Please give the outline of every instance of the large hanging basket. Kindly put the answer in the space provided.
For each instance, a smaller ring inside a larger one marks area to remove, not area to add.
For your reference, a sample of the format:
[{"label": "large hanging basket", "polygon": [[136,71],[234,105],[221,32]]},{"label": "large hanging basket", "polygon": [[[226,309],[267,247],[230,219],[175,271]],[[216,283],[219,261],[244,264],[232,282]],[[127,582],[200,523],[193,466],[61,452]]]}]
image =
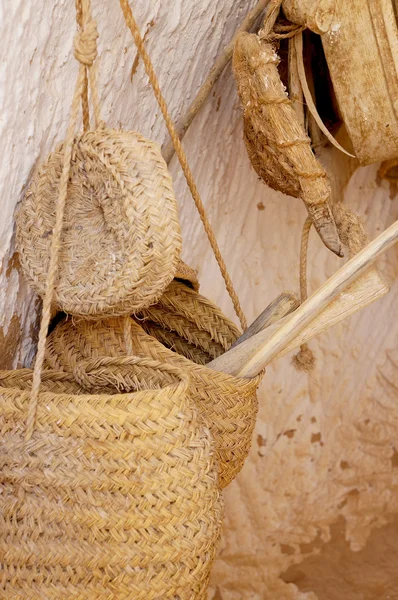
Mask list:
[{"label": "large hanging basket", "polygon": [[[260,378],[250,379],[243,379],[209,369],[204,365],[198,364],[167,348],[145,332],[138,323],[130,319],[133,352],[140,356],[146,356],[181,368],[190,378],[189,397],[209,428],[215,441],[216,453],[219,469],[219,482],[221,487],[228,485],[241,469],[249,452],[258,407],[256,393]],[[117,357],[126,355],[124,318],[115,318],[95,322],[64,320],[59,323],[47,339],[46,365],[54,369],[73,372],[82,361],[107,355]],[[117,376],[116,368],[113,376]]]},{"label": "large hanging basket", "polygon": [[2,569],[0,597],[17,599],[152,600],[166,598],[205,600],[210,570],[219,536],[222,507],[211,435],[198,418],[187,393],[188,379],[180,369],[150,360],[130,357],[123,359],[108,358],[79,364],[73,377],[65,373],[43,372],[34,432],[28,443],[24,438],[33,372],[26,370],[0,373],[1,472],[2,478],[0,505],[2,536],[0,547]]},{"label": "large hanging basket", "polygon": [[[78,135],[74,139],[58,264],[59,268],[53,299],[57,307],[69,314],[99,317],[133,313],[157,301],[176,273],[181,247],[180,228],[171,178],[157,144],[147,140],[137,133],[101,128]],[[17,241],[22,266],[32,285],[40,295],[44,296],[50,260],[52,234],[55,225],[57,200],[64,156],[64,145],[60,144],[33,176],[17,217]]]}]

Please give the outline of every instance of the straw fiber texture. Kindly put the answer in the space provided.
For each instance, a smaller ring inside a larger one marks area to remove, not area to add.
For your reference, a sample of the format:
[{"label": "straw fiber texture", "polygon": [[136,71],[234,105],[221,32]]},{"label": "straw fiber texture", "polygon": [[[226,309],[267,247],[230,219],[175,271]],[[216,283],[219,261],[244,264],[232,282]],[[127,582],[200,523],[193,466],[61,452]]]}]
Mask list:
[{"label": "straw fiber texture", "polygon": [[216,358],[228,350],[240,335],[238,327],[224,315],[218,307],[206,298],[192,290],[175,279],[168,287],[157,303],[138,313],[136,317],[143,329],[167,347],[199,364],[205,364]]},{"label": "straw fiber texture", "polygon": [[[147,140],[137,133],[102,128],[76,136],[74,140],[58,264],[59,268],[53,300],[58,307],[66,313],[95,317],[100,317],[133,313],[155,302],[173,278],[176,272],[181,246],[180,228],[171,178],[157,144]],[[58,191],[62,167],[64,147],[62,143],[35,172],[17,216],[17,240],[22,266],[32,285],[41,296],[45,294]]]},{"label": "straw fiber texture", "polygon": [[[210,571],[220,530],[222,503],[211,435],[199,419],[187,394],[188,378],[178,368],[147,359],[129,358],[110,358],[80,363],[74,375],[82,387],[69,374],[43,370],[34,434],[27,443],[24,438],[32,377],[32,371],[0,372],[1,476],[0,513],[2,536],[0,542],[1,565],[0,597],[9,599],[56,600],[157,600],[165,598],[184,600],[205,600]],[[102,391],[100,395],[88,393],[82,389]]]},{"label": "straw fiber texture", "polygon": [[178,263],[175,278],[182,283],[183,283],[198,293],[200,286],[196,272],[190,267],[180,259]]},{"label": "straw fiber texture", "polygon": [[[190,377],[189,396],[191,402],[209,428],[214,438],[219,469],[219,482],[221,487],[228,485],[241,469],[249,451],[258,407],[256,392],[260,379],[240,379],[230,375],[212,370],[195,363],[168,349],[153,337],[147,335],[137,322],[131,319],[131,338],[134,354],[149,357],[179,367]],[[125,318],[113,318],[102,321],[90,322],[81,320],[74,322],[70,319],[65,319],[58,324],[48,338],[46,350],[46,366],[58,370],[73,372],[82,361],[105,356],[126,356],[126,349],[124,331]],[[113,374],[117,375],[117,367]]]},{"label": "straw fiber texture", "polygon": [[236,39],[233,56],[233,69],[243,110],[244,139],[250,161],[257,174],[269,186],[288,195],[302,199],[313,222],[324,243],[337,254],[342,253],[336,227],[330,207],[331,189],[329,177],[313,153],[311,147],[311,140],[306,134],[292,106],[278,72],[279,59],[273,44],[261,40],[257,35],[243,32]]}]

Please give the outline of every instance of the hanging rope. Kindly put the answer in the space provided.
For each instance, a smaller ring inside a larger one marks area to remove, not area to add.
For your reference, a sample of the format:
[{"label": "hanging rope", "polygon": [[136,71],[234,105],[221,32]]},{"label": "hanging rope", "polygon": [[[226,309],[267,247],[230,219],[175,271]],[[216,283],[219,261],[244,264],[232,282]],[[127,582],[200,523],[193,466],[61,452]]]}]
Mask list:
[{"label": "hanging rope", "polygon": [[[35,423],[39,390],[45,353],[46,340],[51,314],[51,309],[57,271],[63,221],[73,144],[80,102],[82,101],[83,111],[87,109],[86,120],[88,113],[88,105],[85,109],[85,101],[83,97],[86,73],[86,68],[90,71],[97,54],[96,41],[98,36],[95,21],[90,17],[90,0],[80,0],[76,3],[77,11],[77,21],[82,23],[74,41],[75,57],[80,62],[78,74],[71,107],[69,123],[65,140],[63,162],[59,185],[59,193],[56,206],[55,223],[53,231],[49,266],[46,284],[46,291],[43,301],[42,315],[39,336],[37,354],[35,363],[25,436],[27,441],[31,438]],[[99,121],[99,106],[98,104],[96,117]],[[95,83],[94,78],[90,78],[91,83]],[[91,91],[93,97],[93,89]]]},{"label": "hanging rope", "polygon": [[[307,267],[308,245],[310,231],[312,224],[310,217],[307,217],[304,223],[302,231],[300,253],[300,302],[301,304],[306,301],[308,296],[307,277]],[[301,345],[298,353],[292,359],[293,364],[297,370],[308,372],[314,369],[315,365],[315,357],[312,351],[306,343]]]},{"label": "hanging rope", "polygon": [[206,213],[205,209],[191,171],[189,167],[186,155],[179,138],[160,89],[157,77],[154,71],[152,63],[146,49],[138,27],[130,7],[128,0],[120,0],[120,4],[122,9],[126,24],[132,33],[138,52],[142,59],[156,98],[163,116],[183,172],[209,241],[224,280],[226,287],[243,330],[247,329],[247,322],[231,279]]},{"label": "hanging rope", "polygon": [[[87,67],[84,70],[84,77],[82,93],[82,107],[83,123],[83,127],[84,131],[88,131],[90,128],[89,103],[88,100],[88,84]],[[79,30],[81,31],[83,27],[83,19],[82,4],[81,0],[75,0],[76,16],[76,20]]]},{"label": "hanging rope", "polygon": [[307,262],[308,246],[310,230],[312,225],[312,221],[308,216],[304,223],[302,230],[300,253],[300,302],[302,303],[308,298],[307,279]]}]

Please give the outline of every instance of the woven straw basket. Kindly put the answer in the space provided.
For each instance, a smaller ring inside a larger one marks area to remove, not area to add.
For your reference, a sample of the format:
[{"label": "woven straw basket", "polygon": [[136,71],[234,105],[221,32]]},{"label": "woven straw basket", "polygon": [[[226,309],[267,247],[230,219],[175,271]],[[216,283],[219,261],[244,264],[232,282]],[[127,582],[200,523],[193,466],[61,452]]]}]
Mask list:
[{"label": "woven straw basket", "polygon": [[[102,128],[76,136],[74,141],[59,259],[59,272],[53,299],[56,305],[66,313],[95,317],[131,314],[155,302],[175,275],[181,248],[181,240],[177,209],[170,176],[157,144],[147,140],[137,133]],[[35,172],[17,216],[17,242],[22,266],[32,285],[41,296],[45,293],[59,184],[62,168],[64,147],[62,143]]]},{"label": "woven straw basket", "polygon": [[227,351],[240,335],[240,331],[232,321],[227,318],[217,306],[203,296],[190,289],[175,279],[168,287],[157,303],[139,312],[136,317],[143,329],[167,347],[182,355],[196,363],[204,365]]},{"label": "woven straw basket", "polygon": [[[223,373],[212,370],[201,364],[197,364],[175,352],[171,351],[145,332],[138,323],[131,319],[131,335],[134,354],[145,356],[179,367],[190,376],[191,382],[188,394],[214,436],[219,469],[219,482],[221,487],[228,485],[241,469],[249,451],[257,412],[257,401],[256,392],[260,379],[242,379]],[[72,372],[82,361],[107,355],[116,357],[125,356],[127,351],[124,340],[124,318],[115,318],[97,322],[63,320],[55,328],[47,340],[46,366],[58,370]],[[113,373],[117,376],[117,368]]]},{"label": "woven straw basket", "polygon": [[7,599],[152,600],[158,599],[205,600],[209,575],[220,530],[222,507],[211,435],[198,419],[187,394],[188,379],[180,369],[150,360],[129,357],[124,359],[107,358],[80,364],[73,375],[43,371],[35,430],[29,443],[24,438],[32,375],[30,370],[0,372],[0,399],[2,492],[0,496],[1,539],[0,544],[1,561],[0,596]]}]

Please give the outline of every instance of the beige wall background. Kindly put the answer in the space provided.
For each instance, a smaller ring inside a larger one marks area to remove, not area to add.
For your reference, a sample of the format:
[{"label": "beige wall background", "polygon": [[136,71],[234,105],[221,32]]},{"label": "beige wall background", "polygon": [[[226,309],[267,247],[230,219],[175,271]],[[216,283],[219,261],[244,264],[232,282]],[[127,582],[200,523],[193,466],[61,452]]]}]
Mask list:
[{"label": "beige wall background", "polygon": [[[398,599],[398,522],[393,519],[398,510],[398,445],[394,446],[398,430],[398,252],[393,248],[378,264],[392,288],[387,297],[319,337],[311,346],[317,357],[317,368],[309,375],[296,373],[288,356],[269,366],[259,395],[260,409],[251,454],[242,472],[226,491],[226,519],[219,557],[214,569],[211,597],[217,600],[282,600],[287,599],[352,600]],[[31,363],[38,304],[20,275],[13,241],[14,211],[35,161],[43,159],[55,143],[64,137],[76,67],[71,50],[74,31],[74,3],[63,0],[26,2],[1,0],[0,5],[0,153],[0,363],[4,369]],[[298,290],[298,253],[305,210],[300,202],[266,188],[251,170],[242,140],[240,109],[229,66],[183,141],[191,166],[249,321],[253,320],[278,293],[285,289]],[[185,112],[216,57],[255,1],[243,0],[176,0],[167,2],[138,0],[132,4],[143,33],[148,30],[147,45],[174,119]],[[134,129],[161,144],[168,140],[166,131],[141,63],[132,81],[130,75],[136,52],[123,20],[117,0],[92,0],[100,34],[100,85],[103,114],[110,126]],[[175,158],[169,166],[174,177],[184,239],[183,259],[197,270],[203,292],[233,317],[232,306]],[[377,178],[377,165],[356,170],[344,193],[344,201],[362,215],[371,238],[398,218],[397,190]],[[310,289],[315,290],[340,264],[312,234],[309,261]]]}]

